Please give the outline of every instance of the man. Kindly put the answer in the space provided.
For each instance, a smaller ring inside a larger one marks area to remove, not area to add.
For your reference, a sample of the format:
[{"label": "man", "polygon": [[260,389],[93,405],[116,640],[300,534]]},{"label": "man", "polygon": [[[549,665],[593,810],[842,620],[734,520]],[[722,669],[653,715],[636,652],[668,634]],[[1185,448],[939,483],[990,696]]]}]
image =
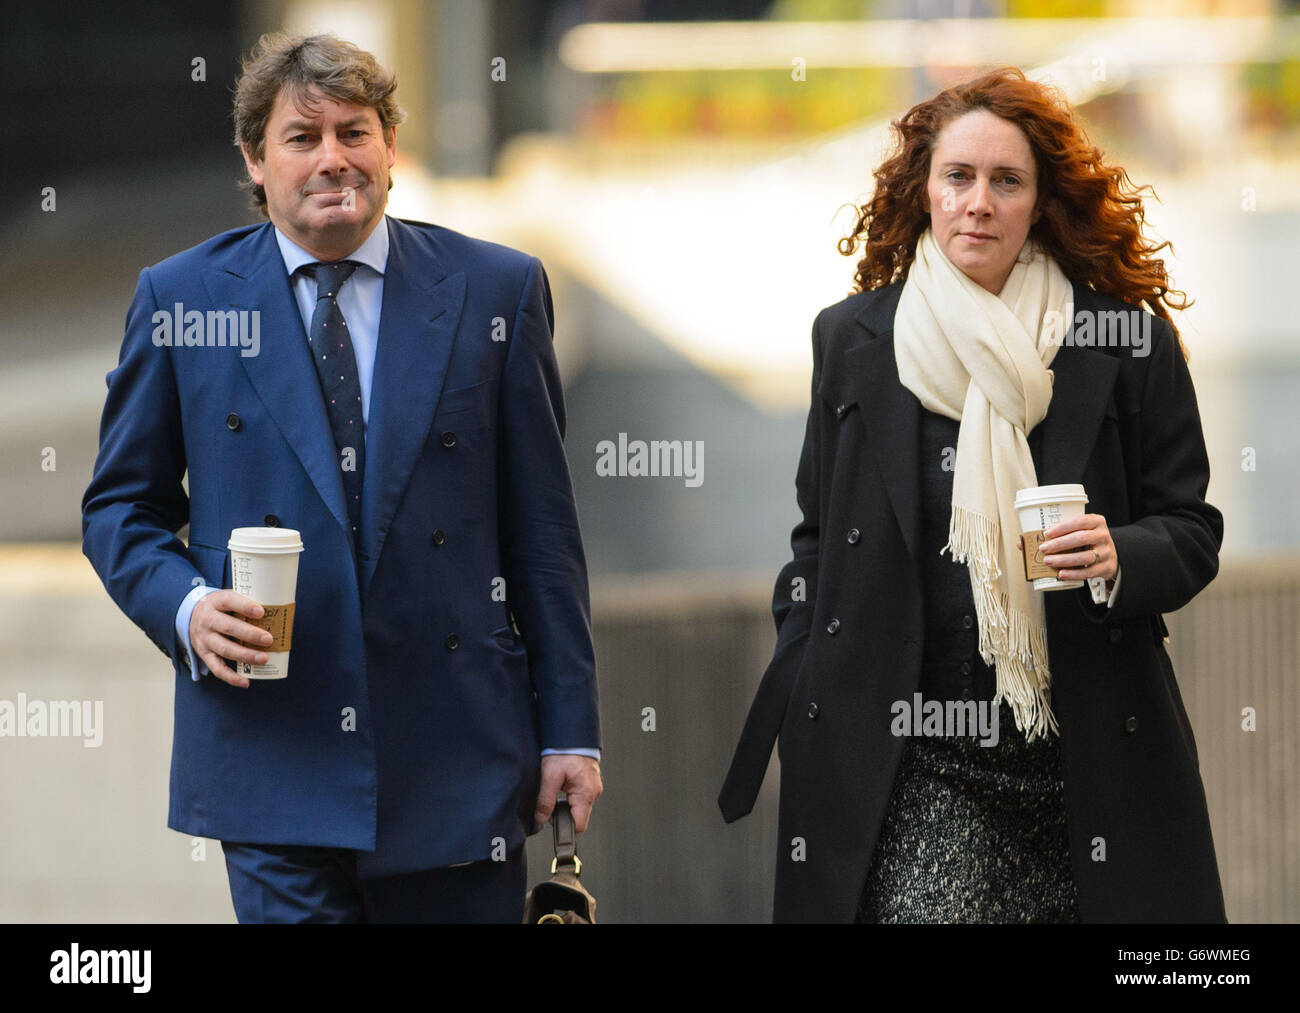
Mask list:
[{"label": "man", "polygon": [[[120,608],[174,661],[176,691],[169,827],[221,840],[239,921],[519,921],[525,892],[523,840],[549,818],[559,790],[566,791],[580,832],[600,791],[598,720],[585,562],[563,446],[565,412],[552,339],[549,283],[538,259],[438,227],[384,216],[399,121],[394,79],[368,53],[330,36],[262,38],[236,86],[235,121],[252,192],[270,222],[229,231],[140,272],[118,365],[109,375],[99,457],[83,502],[84,551]],[[288,678],[251,683],[233,663],[263,664],[271,635],[253,624],[265,605],[231,591],[226,541],[241,526],[294,528],[302,538]],[[174,533],[190,522],[188,548]]]}]

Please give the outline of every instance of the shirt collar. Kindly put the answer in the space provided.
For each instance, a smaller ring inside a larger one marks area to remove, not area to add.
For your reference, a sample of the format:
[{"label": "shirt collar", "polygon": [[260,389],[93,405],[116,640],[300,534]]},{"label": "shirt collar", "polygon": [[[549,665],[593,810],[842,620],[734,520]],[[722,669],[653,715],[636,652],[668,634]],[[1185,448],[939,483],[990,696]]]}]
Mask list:
[{"label": "shirt collar", "polygon": [[[384,215],[362,244],[343,259],[356,261],[369,267],[382,276],[385,272],[389,249],[388,215]],[[288,274],[292,278],[295,272],[304,265],[317,262],[318,258],[304,250],[285,236],[279,229],[273,226],[276,240]]]}]

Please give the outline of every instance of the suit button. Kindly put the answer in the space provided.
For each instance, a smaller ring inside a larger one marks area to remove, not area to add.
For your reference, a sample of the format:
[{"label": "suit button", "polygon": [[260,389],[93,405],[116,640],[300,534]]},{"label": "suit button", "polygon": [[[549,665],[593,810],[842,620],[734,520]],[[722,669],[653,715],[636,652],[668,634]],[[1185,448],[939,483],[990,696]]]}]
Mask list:
[{"label": "suit button", "polygon": [[807,714],[809,718],[814,720],[818,717],[819,710],[818,706],[815,702],[811,702],[808,707]]},{"label": "suit button", "polygon": [[1136,716],[1131,716],[1126,719],[1125,726],[1125,730],[1130,733],[1135,732],[1138,723]]},{"label": "suit button", "polygon": [[833,635],[837,633],[840,627],[840,622],[837,618],[833,618],[827,625],[827,630],[828,634]]},{"label": "suit button", "polygon": [[1112,628],[1109,632],[1109,638],[1112,643],[1118,643],[1122,641],[1123,635],[1123,631],[1118,628]]},{"label": "suit button", "polygon": [[435,529],[432,535],[432,541],[435,546],[442,546],[445,540],[445,533],[440,529]]},{"label": "suit button", "polygon": [[226,418],[226,424],[228,429],[232,431],[240,430],[241,422],[239,415],[231,411]]},{"label": "suit button", "polygon": [[860,531],[856,528],[851,528],[847,536],[848,543],[852,545],[857,544],[860,539]]},{"label": "suit button", "polygon": [[961,624],[964,629],[969,629],[973,627],[974,623],[973,617],[969,615],[964,615],[961,620]]},{"label": "suit button", "polygon": [[441,433],[441,442],[444,447],[449,448],[453,447],[456,442],[456,438],[454,432],[449,431]]},{"label": "suit button", "polygon": [[267,514],[264,519],[264,526],[269,527],[276,527],[280,526],[280,519],[275,514]]},{"label": "suit button", "polygon": [[970,662],[964,662],[961,663],[960,669],[962,676],[969,676],[972,670],[972,666]]},{"label": "suit button", "polygon": [[459,639],[457,635],[451,633],[445,640],[445,645],[448,650],[456,650],[459,644]]},{"label": "suit button", "polygon": [[964,688],[961,693],[962,700],[966,701],[970,700],[972,696],[972,692],[970,688]]}]

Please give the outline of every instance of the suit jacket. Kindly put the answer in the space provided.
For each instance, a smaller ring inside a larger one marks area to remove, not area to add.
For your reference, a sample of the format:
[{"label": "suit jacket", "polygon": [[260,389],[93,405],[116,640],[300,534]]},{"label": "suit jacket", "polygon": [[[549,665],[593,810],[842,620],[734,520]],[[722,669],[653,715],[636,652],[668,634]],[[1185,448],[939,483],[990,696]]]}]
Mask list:
[{"label": "suit jacket", "polygon": [[[83,499],[83,550],[123,611],[172,659],[176,678],[169,826],[186,834],[253,843],[289,843],[357,848],[359,875],[385,875],[488,858],[501,842],[511,851],[531,832],[541,749],[600,744],[585,562],[563,444],[565,412],[551,335],[553,316],[548,280],[537,258],[428,224],[385,218],[390,237],[367,436],[362,519],[355,566],[338,459],[301,319],[270,224],[233,229],[140,272],[117,368],[110,372],[95,473]],[[298,529],[303,539],[289,677],[238,689],[213,678],[190,681],[173,627],[178,604],[196,582],[230,587],[228,539],[232,527],[268,525]],[[154,310],[246,310],[260,312],[260,355],[225,347],[158,347],[152,338]],[[189,545],[175,534],[188,521]]]},{"label": "suit jacket", "polygon": [[[1086,511],[1105,515],[1124,577],[1112,609],[1093,602],[1088,587],[1044,594],[1054,713],[1059,725],[1072,868],[1082,921],[1224,921],[1222,895],[1194,739],[1164,644],[1164,614],[1185,606],[1217,573],[1223,516],[1204,500],[1210,472],[1191,378],[1168,323],[1149,315],[1149,355],[1128,348],[1076,345],[1074,321],[1052,364],[1055,388],[1034,458],[1039,484],[1082,483],[1089,498]],[[898,379],[892,332],[901,283],[855,295],[820,312],[814,327],[812,400],[796,484],[802,518],[792,532],[793,557],[777,578],[772,606],[779,639],[744,728],[719,802],[728,823],[751,811],[774,743],[778,739],[781,790],[774,916],[777,921],[852,921],[899,765],[904,740],[889,733],[893,701],[910,700],[919,683],[924,631],[918,543],[920,402]],[[1136,308],[1075,285],[1075,313],[1131,311]],[[795,600],[791,586],[802,578],[807,600]]]}]

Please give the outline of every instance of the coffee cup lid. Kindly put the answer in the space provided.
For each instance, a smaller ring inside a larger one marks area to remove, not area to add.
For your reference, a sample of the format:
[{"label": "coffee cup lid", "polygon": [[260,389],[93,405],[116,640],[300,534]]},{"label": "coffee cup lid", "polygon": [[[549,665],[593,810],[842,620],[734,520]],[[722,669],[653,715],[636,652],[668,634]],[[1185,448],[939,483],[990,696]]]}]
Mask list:
[{"label": "coffee cup lid", "polygon": [[300,532],[294,529],[278,527],[241,527],[232,529],[228,545],[228,549],[261,554],[277,554],[299,552],[303,550]]},{"label": "coffee cup lid", "polygon": [[1016,509],[1028,506],[1067,501],[1080,501],[1087,502],[1087,497],[1082,484],[1058,484],[1022,489],[1017,491],[1014,505]]}]

